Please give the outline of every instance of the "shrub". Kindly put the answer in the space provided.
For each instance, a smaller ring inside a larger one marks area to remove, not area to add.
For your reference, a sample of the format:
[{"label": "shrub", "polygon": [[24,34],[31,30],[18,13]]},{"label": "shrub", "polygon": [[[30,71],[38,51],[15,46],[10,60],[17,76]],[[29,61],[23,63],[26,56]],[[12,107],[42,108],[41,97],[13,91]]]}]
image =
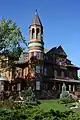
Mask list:
[{"label": "shrub", "polygon": [[[51,110],[53,109],[49,110],[51,111],[45,112],[42,110],[40,110],[40,108],[31,104],[30,103],[26,105],[27,104],[22,104],[18,103],[16,104],[13,102],[11,106],[11,109],[10,107],[6,105],[6,103],[8,104],[11,102],[7,101],[4,101],[3,108],[0,108],[0,120],[20,120],[18,119],[23,120],[78,120],[80,119],[80,115],[79,117],[75,112],[71,111],[59,112],[61,111]],[[12,106],[14,105],[15,107],[13,108]]]},{"label": "shrub", "polygon": [[69,97],[70,98],[64,98],[60,99],[61,103],[64,104],[72,103],[78,101],[74,99]]}]

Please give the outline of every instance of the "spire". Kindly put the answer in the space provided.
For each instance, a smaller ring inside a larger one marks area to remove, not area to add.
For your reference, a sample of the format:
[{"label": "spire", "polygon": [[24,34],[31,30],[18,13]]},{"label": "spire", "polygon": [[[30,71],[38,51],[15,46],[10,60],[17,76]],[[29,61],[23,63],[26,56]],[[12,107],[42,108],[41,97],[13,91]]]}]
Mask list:
[{"label": "spire", "polygon": [[31,26],[32,25],[38,25],[42,26],[42,24],[38,15],[37,9],[36,8],[35,14],[33,18]]},{"label": "spire", "polygon": [[35,15],[35,16],[38,15],[37,9],[36,8]]}]

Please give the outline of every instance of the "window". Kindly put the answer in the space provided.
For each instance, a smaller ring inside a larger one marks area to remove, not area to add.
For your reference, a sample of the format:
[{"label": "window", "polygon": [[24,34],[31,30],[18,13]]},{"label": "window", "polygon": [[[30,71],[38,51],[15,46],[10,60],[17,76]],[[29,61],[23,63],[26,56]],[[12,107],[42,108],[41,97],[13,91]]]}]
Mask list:
[{"label": "window", "polygon": [[47,75],[47,68],[44,68],[44,75]]},{"label": "window", "polygon": [[32,70],[34,73],[35,71],[35,67],[33,65]]},{"label": "window", "polygon": [[62,77],[64,77],[64,71],[62,71],[61,74]]},{"label": "window", "polygon": [[56,64],[59,64],[59,59],[57,57],[56,62]]},{"label": "window", "polygon": [[36,66],[36,73],[40,73],[40,66]]},{"label": "window", "polygon": [[7,64],[6,65],[6,61],[2,61],[1,66],[1,68],[5,68]]},{"label": "window", "polygon": [[40,59],[43,60],[43,53],[41,52],[36,52],[36,59]]},{"label": "window", "polygon": [[56,70],[54,70],[54,76],[56,77],[58,74]]},{"label": "window", "polygon": [[32,32],[32,39],[36,38],[35,37],[35,29],[33,27]]},{"label": "window", "polygon": [[36,55],[36,59],[40,59],[40,52],[37,52]]},{"label": "window", "polygon": [[40,81],[36,81],[36,90],[40,90]]},{"label": "window", "polygon": [[37,28],[37,33],[36,37],[39,38],[40,38],[40,35],[39,28]]},{"label": "window", "polygon": [[61,65],[65,65],[65,59],[62,59],[61,63],[63,64]]},{"label": "window", "polygon": [[31,52],[31,59],[30,57],[31,60],[34,59],[34,52]]},{"label": "window", "polygon": [[31,36],[31,30],[29,31],[30,37],[30,39],[32,39]]},{"label": "window", "polygon": [[18,77],[22,76],[21,75],[20,71],[19,73],[18,71]]},{"label": "window", "polygon": [[4,89],[4,85],[0,80],[0,91],[3,91]]}]

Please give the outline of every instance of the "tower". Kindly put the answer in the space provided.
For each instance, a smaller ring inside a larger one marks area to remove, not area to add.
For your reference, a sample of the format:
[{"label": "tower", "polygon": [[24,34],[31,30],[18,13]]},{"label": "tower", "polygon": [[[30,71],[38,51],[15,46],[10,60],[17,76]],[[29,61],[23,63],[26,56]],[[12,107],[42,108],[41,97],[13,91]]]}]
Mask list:
[{"label": "tower", "polygon": [[[43,74],[43,61],[44,49],[43,34],[43,27],[37,12],[37,9],[33,18],[32,23],[29,28],[29,39],[28,46],[29,60],[30,62],[32,59],[32,64],[31,62],[29,65],[31,68],[31,73],[35,71],[35,73],[37,73],[41,75]],[[35,63],[35,64],[36,65],[32,65],[33,62],[34,64]],[[35,58],[36,59],[36,63],[35,62]]]}]

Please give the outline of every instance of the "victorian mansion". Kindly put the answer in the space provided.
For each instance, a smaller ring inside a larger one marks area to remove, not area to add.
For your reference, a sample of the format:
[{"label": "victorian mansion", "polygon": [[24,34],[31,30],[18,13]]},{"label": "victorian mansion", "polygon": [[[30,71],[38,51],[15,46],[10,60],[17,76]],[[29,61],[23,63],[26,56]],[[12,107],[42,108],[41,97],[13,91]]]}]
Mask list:
[{"label": "victorian mansion", "polygon": [[[6,77],[6,81],[9,81],[9,85],[10,83],[12,87],[14,85],[16,86],[14,90],[16,89],[20,90],[27,86],[28,82],[29,82],[32,87],[35,91],[38,91],[40,95],[49,97],[50,95],[54,96],[59,94],[62,88],[63,83],[65,83],[66,87],[67,90],[71,92],[72,90],[73,92],[78,91],[78,87],[80,83],[79,79],[78,81],[78,77],[77,73],[80,68],[72,64],[71,62],[67,57],[67,55],[62,46],[60,46],[54,47],[48,50],[44,48],[43,30],[43,26],[37,12],[37,10],[34,16],[32,23],[29,27],[29,36],[28,47],[28,51],[24,53],[22,53],[19,59],[19,61],[15,61],[15,67],[14,76],[12,72],[14,70],[10,70],[3,72],[2,71],[2,75]],[[5,55],[4,58],[8,63],[8,58],[5,58]],[[3,55],[0,55],[2,58],[3,56]],[[12,89],[11,87],[10,90]],[[1,67],[0,69],[2,69]],[[53,94],[52,92],[53,90]],[[4,88],[5,90],[5,87]]]}]

